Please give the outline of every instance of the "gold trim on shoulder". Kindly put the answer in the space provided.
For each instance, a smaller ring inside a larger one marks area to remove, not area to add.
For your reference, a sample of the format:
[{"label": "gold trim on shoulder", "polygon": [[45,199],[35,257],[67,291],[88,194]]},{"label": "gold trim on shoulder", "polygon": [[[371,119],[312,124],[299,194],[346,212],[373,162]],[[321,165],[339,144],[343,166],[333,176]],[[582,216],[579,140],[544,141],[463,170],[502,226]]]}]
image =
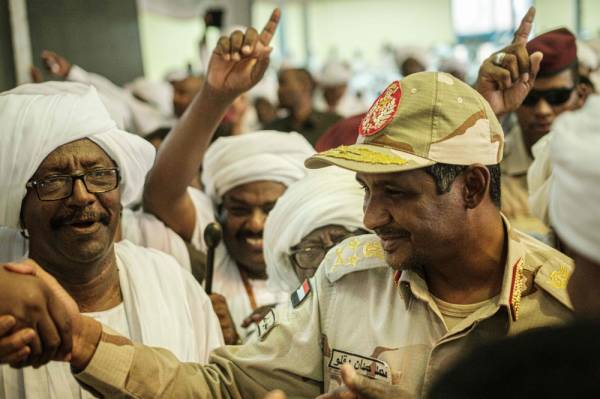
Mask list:
[{"label": "gold trim on shoulder", "polygon": [[520,304],[523,292],[525,287],[524,286],[525,281],[523,273],[523,260],[524,259],[520,258],[513,267],[513,274],[511,292],[510,299],[510,305],[513,321],[517,321],[519,317]]},{"label": "gold trim on shoulder", "polygon": [[559,269],[554,271],[550,274],[550,280],[553,286],[558,289],[566,289],[569,278],[569,272],[566,266],[561,265]]},{"label": "gold trim on shoulder", "polygon": [[346,146],[343,145],[336,148],[328,150],[318,155],[329,157],[374,164],[391,165],[406,165],[409,161],[398,156],[386,154],[368,149],[369,148]]}]

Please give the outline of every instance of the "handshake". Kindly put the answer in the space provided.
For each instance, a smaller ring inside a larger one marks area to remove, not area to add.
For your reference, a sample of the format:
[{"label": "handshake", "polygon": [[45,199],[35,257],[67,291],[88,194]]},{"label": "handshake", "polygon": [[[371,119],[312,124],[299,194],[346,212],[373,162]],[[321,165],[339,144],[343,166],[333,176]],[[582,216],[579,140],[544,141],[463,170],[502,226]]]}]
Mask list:
[{"label": "handshake", "polygon": [[32,260],[28,259],[22,262],[0,265],[0,364],[8,364],[16,368],[32,366],[37,368],[51,361],[60,361],[71,362],[72,367],[83,370],[91,358],[100,339],[102,328],[101,324],[80,314],[78,306],[56,280]]}]

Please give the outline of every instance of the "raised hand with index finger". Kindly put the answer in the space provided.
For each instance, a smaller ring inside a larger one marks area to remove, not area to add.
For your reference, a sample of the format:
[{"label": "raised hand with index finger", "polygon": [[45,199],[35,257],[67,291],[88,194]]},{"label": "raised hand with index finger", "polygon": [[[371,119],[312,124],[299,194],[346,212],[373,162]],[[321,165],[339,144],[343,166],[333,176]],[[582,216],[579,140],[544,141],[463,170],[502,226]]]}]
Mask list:
[{"label": "raised hand with index finger", "polygon": [[260,34],[252,27],[248,28],[245,33],[238,30],[232,33],[229,37],[225,36],[221,37],[211,57],[207,74],[207,82],[212,91],[230,97],[236,97],[254,86],[263,76],[268,66],[272,49],[270,44],[278,25],[280,17],[280,9],[275,9],[272,13],[270,18]]},{"label": "raised hand with index finger", "polygon": [[514,36],[512,43],[498,52],[493,54],[483,62],[480,68],[475,88],[489,103],[497,116],[501,116],[517,109],[521,104],[533,87],[543,55],[540,51],[529,55],[526,46],[528,37],[531,32],[535,14],[535,8],[531,7],[523,18]]}]

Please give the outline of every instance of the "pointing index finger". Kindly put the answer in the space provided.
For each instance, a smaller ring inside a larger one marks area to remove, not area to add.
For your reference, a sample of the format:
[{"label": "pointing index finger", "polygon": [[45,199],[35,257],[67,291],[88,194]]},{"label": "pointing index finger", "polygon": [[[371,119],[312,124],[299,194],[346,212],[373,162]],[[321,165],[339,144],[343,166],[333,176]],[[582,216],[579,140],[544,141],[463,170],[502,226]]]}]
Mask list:
[{"label": "pointing index finger", "polygon": [[274,35],[280,20],[281,12],[279,8],[275,8],[272,13],[270,18],[260,34],[260,39],[261,43],[268,47]]},{"label": "pointing index finger", "polygon": [[533,23],[536,11],[535,12],[535,7],[531,6],[528,11],[521,21],[520,25],[514,35],[513,44],[520,44],[524,45],[527,43],[529,34],[531,33]]}]

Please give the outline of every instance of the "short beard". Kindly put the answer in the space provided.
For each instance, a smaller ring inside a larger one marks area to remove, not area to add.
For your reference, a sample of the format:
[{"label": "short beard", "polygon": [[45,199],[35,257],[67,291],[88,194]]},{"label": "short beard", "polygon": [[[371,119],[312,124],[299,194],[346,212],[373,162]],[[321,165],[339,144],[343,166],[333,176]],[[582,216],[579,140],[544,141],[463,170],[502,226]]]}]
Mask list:
[{"label": "short beard", "polygon": [[426,259],[423,255],[419,254],[413,254],[403,262],[400,267],[401,270],[407,270],[414,271],[420,273],[426,270],[428,263]]}]

